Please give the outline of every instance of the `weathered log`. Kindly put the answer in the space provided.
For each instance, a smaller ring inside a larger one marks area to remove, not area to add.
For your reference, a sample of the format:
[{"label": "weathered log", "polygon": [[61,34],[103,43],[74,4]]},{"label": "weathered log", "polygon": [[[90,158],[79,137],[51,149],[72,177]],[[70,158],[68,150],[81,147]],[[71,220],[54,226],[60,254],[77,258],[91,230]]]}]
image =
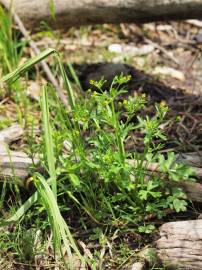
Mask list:
[{"label": "weathered log", "polygon": [[[9,180],[15,181],[21,184],[23,184],[23,180],[25,180],[29,175],[29,167],[33,164],[33,160],[29,158],[27,154],[23,152],[13,151],[12,152],[9,148],[9,144],[12,142],[17,140],[21,138],[24,132],[22,128],[18,125],[15,124],[5,129],[0,132],[0,181]],[[36,163],[39,161],[35,158],[34,163]]]},{"label": "weathered log", "polygon": [[159,230],[160,234],[160,239],[156,241],[158,259],[159,258],[165,266],[176,269],[198,270],[202,269],[202,220],[191,220],[189,221],[182,221],[166,223],[161,226]]},{"label": "weathered log", "polygon": [[[170,181],[168,179],[167,183],[168,185],[178,187],[182,189],[185,193],[187,196],[187,198],[193,201],[198,202],[202,202],[202,185],[200,182],[196,182],[180,181],[178,182]],[[147,162],[144,162],[143,165],[145,164],[146,169],[152,173],[153,172],[160,172],[161,174],[161,170],[158,163],[152,163],[148,164]],[[192,167],[196,174],[197,178],[200,178],[201,180],[202,174],[202,168],[194,167]],[[133,166],[136,166],[137,162],[138,161],[132,160],[127,160],[128,163]]]},{"label": "weathered log", "polygon": [[0,2],[7,5],[12,2],[15,10],[29,28],[32,29],[40,25],[40,21],[44,21],[53,27],[57,28],[59,27],[65,29],[68,27],[91,24],[114,23],[127,22],[125,23],[136,22],[145,22],[161,20],[173,20],[198,18],[201,19],[202,1],[200,0],[123,0],[82,0],[78,1],[66,0],[8,0],[1,0]]},{"label": "weathered log", "polygon": [[2,142],[6,144],[10,144],[12,142],[17,140],[21,138],[24,132],[22,128],[18,125],[17,124],[13,124],[13,125],[0,131],[0,142]]},{"label": "weathered log", "polygon": [[182,182],[176,182],[172,183],[172,186],[178,187],[182,189],[186,195],[188,199],[189,199],[196,202],[202,202],[202,185],[201,183],[193,182],[186,182],[180,181]]},{"label": "weathered log", "polygon": [[5,152],[0,152],[0,179],[3,180],[12,180],[14,183],[15,179],[19,184],[23,184],[23,181],[19,182],[18,180],[25,180],[29,175],[29,168],[32,164],[33,166],[33,162],[26,154],[22,152],[12,151],[9,151]]},{"label": "weathered log", "polygon": [[177,161],[181,162],[190,166],[197,167],[202,167],[202,152],[200,151],[196,152],[182,153],[181,153],[177,155]]}]

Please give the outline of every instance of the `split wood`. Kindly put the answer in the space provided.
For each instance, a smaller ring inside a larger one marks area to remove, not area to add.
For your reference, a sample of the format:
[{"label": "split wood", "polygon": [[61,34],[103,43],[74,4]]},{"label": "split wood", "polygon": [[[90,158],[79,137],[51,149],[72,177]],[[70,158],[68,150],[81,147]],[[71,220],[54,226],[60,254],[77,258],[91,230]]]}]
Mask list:
[{"label": "split wood", "polygon": [[29,169],[33,164],[33,162],[37,164],[38,163],[38,159],[34,159],[34,162],[31,158],[30,159],[26,153],[18,151],[13,151],[9,149],[9,144],[21,138],[24,132],[22,128],[18,125],[17,124],[13,124],[13,125],[5,129],[0,132],[0,181],[7,181],[16,182],[22,185],[24,185],[24,180],[28,178],[29,174]]}]

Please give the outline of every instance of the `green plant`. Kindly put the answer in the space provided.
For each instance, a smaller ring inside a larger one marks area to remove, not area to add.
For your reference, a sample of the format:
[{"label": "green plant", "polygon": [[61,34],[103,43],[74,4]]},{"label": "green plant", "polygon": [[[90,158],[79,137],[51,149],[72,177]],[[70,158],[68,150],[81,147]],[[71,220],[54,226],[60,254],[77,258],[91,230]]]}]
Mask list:
[{"label": "green plant", "polygon": [[[89,91],[85,95],[75,99],[72,88],[58,54],[54,49],[48,49],[36,57],[28,61],[14,71],[2,78],[0,82],[14,82],[34,65],[53,53],[56,58],[67,94],[70,107],[69,112],[59,103],[57,98],[50,97],[50,102],[48,102],[47,88],[44,88],[42,97],[43,127],[43,144],[41,148],[42,160],[46,174],[42,175],[37,173],[33,177],[37,190],[18,210],[5,224],[18,221],[33,204],[40,201],[46,211],[51,228],[53,232],[55,249],[63,257],[62,247],[64,245],[70,259],[68,267],[73,268],[72,255],[72,249],[82,261],[85,260],[78,249],[65,221],[65,216],[69,214],[70,205],[78,211],[78,222],[86,228],[94,223],[104,227],[108,226],[122,228],[130,225],[144,233],[150,233],[156,228],[149,224],[145,224],[145,215],[155,213],[160,219],[164,214],[164,209],[171,208],[181,212],[186,209],[185,194],[179,189],[173,189],[168,185],[168,181],[189,180],[193,173],[191,169],[175,163],[174,154],[163,155],[158,152],[164,146],[160,143],[156,144],[155,139],[165,140],[166,136],[160,128],[168,109],[164,104],[156,105],[156,113],[152,118],[139,115],[144,108],[146,101],[145,95],[140,95],[135,98],[131,97],[121,102],[120,98],[125,92],[124,85],[131,77],[121,75],[115,77],[109,90],[104,88],[105,80],[97,82],[91,81],[92,86],[97,87],[98,92]],[[124,146],[126,141],[130,138],[131,132],[138,130],[144,143],[144,151],[140,153],[126,151]],[[149,165],[154,162],[158,162],[160,170],[150,171]],[[86,216],[90,217],[85,223]]]},{"label": "green plant", "polygon": [[55,11],[55,5],[53,0],[49,0],[49,8],[50,14],[53,20],[56,20]]},{"label": "green plant", "polygon": [[3,70],[3,74],[6,74],[17,68],[17,67],[22,56],[23,49],[25,42],[19,42],[18,37],[17,39],[17,34],[13,32],[12,23],[12,16],[11,12],[5,12],[1,5],[0,8],[0,53],[1,67]]},{"label": "green plant", "polygon": [[[11,72],[19,66],[20,61],[22,61],[24,50],[25,44],[26,46],[27,41],[20,38],[20,32],[16,30],[13,26],[12,14],[11,10],[7,11],[0,5],[0,59],[1,65],[0,72],[3,76]],[[18,105],[17,110],[17,119],[22,125],[22,118],[25,123],[25,116],[27,112],[28,102],[27,98],[23,84],[19,80],[13,84],[9,84],[7,87],[3,88],[0,85],[0,97],[4,98],[5,96],[9,97],[15,101]]]},{"label": "green plant", "polygon": [[11,119],[7,118],[3,118],[1,119],[0,120],[0,130],[5,128],[11,125]]},{"label": "green plant", "polygon": [[[156,105],[156,114],[153,118],[137,116],[138,112],[144,108],[145,100],[145,95],[139,96],[135,99],[131,97],[121,103],[118,98],[124,93],[123,85],[130,78],[122,76],[116,76],[109,91],[102,90],[104,87],[104,80],[90,83],[97,87],[99,92],[92,92],[90,90],[82,100],[81,96],[76,102],[72,112],[71,120],[65,111],[63,115],[58,113],[55,119],[55,124],[60,123],[60,128],[61,132],[56,131],[56,136],[62,136],[61,145],[65,141],[68,145],[68,153],[64,153],[64,148],[60,145],[56,145],[61,151],[58,157],[59,177],[62,181],[58,184],[63,191],[78,207],[83,209],[89,217],[98,223],[104,220],[106,225],[112,224],[118,226],[130,223],[134,225],[141,224],[145,215],[155,213],[160,218],[164,213],[164,209],[171,208],[177,211],[182,211],[186,210],[185,194],[180,190],[169,188],[167,181],[178,181],[182,179],[189,179],[193,172],[191,169],[179,164],[174,163],[173,154],[163,155],[158,152],[163,145],[154,143],[155,139],[165,140],[166,137],[159,127],[162,122],[167,111],[167,107],[163,105]],[[143,153],[130,153],[124,150],[124,143],[130,137],[130,133],[134,130],[139,130],[142,134],[145,147]],[[159,161],[161,172],[155,171],[149,173],[149,164]],[[121,120],[123,108],[125,111],[125,121]],[[145,232],[151,232],[151,226],[149,224],[146,228]],[[130,121],[136,117],[137,123]]]},{"label": "green plant", "polygon": [[[44,130],[44,138],[46,155],[44,152],[44,156],[47,161],[47,170],[50,176],[47,182],[43,176],[39,174],[35,174],[34,181],[38,191],[34,193],[18,210],[12,217],[5,222],[2,222],[2,226],[3,225],[18,221],[26,212],[30,207],[40,199],[46,210],[48,215],[50,224],[53,232],[54,238],[54,246],[56,251],[60,253],[61,256],[64,256],[62,249],[63,244],[68,255],[69,260],[65,263],[68,268],[73,269],[72,249],[74,250],[80,260],[84,263],[84,259],[77,247],[66,223],[61,215],[57,202],[57,190],[56,177],[55,160],[52,140],[51,127],[49,120],[49,110],[48,106],[47,99],[46,89],[44,89],[42,97],[43,124]],[[59,57],[56,51],[52,49],[48,49],[42,53],[38,56],[28,61],[9,74],[2,78],[1,81],[2,82],[6,81],[12,84],[17,81],[20,77],[24,73],[37,63],[43,60],[43,59],[51,54],[54,54],[58,62],[60,70],[64,80],[64,84],[67,90],[69,97],[70,104],[73,108],[74,104],[74,98],[73,98],[71,86],[65,74],[63,66],[61,65]],[[49,182],[52,188],[51,190],[49,186]]]}]

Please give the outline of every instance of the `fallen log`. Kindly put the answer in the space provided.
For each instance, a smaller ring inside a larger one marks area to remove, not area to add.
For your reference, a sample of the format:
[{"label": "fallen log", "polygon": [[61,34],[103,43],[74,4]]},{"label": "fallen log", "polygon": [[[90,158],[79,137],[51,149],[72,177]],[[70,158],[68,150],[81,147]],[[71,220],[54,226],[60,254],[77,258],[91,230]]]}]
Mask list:
[{"label": "fallen log", "polygon": [[160,260],[163,264],[165,266],[169,267],[169,269],[198,270],[202,269],[202,220],[190,220],[188,221],[182,221],[166,223],[161,226],[159,230],[160,235],[160,239],[158,239],[156,243],[157,251],[157,255]]},{"label": "fallen log", "polygon": [[29,169],[32,164],[33,166],[33,163],[37,164],[39,160],[35,159],[34,161],[28,157],[27,153],[16,151],[11,151],[9,148],[9,144],[12,142],[17,140],[21,138],[24,132],[22,128],[19,125],[15,124],[5,129],[0,132],[0,181],[6,181],[4,180],[15,182],[22,185],[24,184],[22,180],[24,180],[28,178],[29,174]]},{"label": "fallen log", "polygon": [[181,162],[190,166],[197,167],[201,168],[202,166],[202,152],[200,151],[196,152],[182,153],[181,153],[176,156],[177,161],[180,162]]},{"label": "fallen log", "polygon": [[[24,133],[23,129],[18,125],[16,124],[11,125],[10,127],[6,128],[1,131],[0,132],[0,142],[2,142],[4,144],[9,144],[14,141],[16,141],[21,138]],[[2,147],[2,144],[1,145]]]},{"label": "fallen log", "polygon": [[44,21],[52,27],[65,29],[68,27],[93,24],[114,23],[119,23],[123,22],[127,23],[136,22],[141,23],[161,20],[169,20],[192,19],[196,18],[201,19],[202,1],[200,0],[123,0],[82,0],[78,1],[66,0],[8,0],[0,0],[0,3],[4,4],[7,6],[11,3],[17,13],[29,29],[33,29],[39,26],[40,22]]},{"label": "fallen log", "polygon": [[[169,181],[168,179],[167,183],[169,186],[173,186],[181,188],[185,193],[188,199],[189,199],[196,202],[202,202],[202,184],[199,182],[195,182],[181,181],[177,182]],[[143,165],[145,164],[145,169],[146,167],[149,172],[157,172],[161,173],[161,170],[158,163],[152,163],[148,164],[147,162],[144,162]],[[202,178],[202,168],[194,167],[192,167],[196,174],[196,177],[200,179]],[[133,166],[136,166],[137,162],[138,161],[132,160],[127,160],[128,163]],[[189,165],[187,160],[186,159],[186,164]]]}]

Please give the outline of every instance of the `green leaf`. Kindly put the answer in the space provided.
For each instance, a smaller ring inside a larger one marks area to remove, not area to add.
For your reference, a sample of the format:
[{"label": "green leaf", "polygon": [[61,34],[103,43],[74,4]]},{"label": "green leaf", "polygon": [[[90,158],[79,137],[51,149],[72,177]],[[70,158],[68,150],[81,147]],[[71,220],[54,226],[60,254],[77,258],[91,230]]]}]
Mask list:
[{"label": "green leaf", "polygon": [[54,244],[58,251],[60,251],[61,255],[62,256],[63,256],[62,251],[62,246],[63,244],[67,252],[69,258],[68,263],[69,268],[73,270],[74,264],[74,260],[73,262],[71,247],[77,255],[81,260],[82,262],[86,262],[84,258],[81,254],[73,238],[68,226],[62,216],[54,194],[46,180],[45,180],[43,176],[38,173],[36,175],[37,179],[35,182],[38,192],[45,208],[47,212],[53,233],[54,239]]},{"label": "green leaf", "polygon": [[158,188],[158,184],[157,184],[152,181],[148,181],[147,186],[147,191],[150,191],[156,188],[157,186]]},{"label": "green leaf", "polygon": [[141,234],[142,233],[150,234],[151,233],[155,230],[155,226],[151,224],[148,225],[140,226],[139,225],[138,230]]},{"label": "green leaf", "polygon": [[69,174],[70,180],[74,187],[79,187],[81,184],[80,180],[78,176],[74,174]]},{"label": "green leaf", "polygon": [[2,226],[6,226],[10,224],[18,222],[23,216],[31,207],[32,206],[37,202],[38,198],[38,192],[35,192],[26,202],[22,204],[22,205],[17,211],[14,215],[5,221],[3,221],[0,223],[0,227]]},{"label": "green leaf", "polygon": [[147,200],[148,192],[149,191],[144,190],[140,190],[139,192],[139,196],[141,200]]},{"label": "green leaf", "polygon": [[56,173],[55,162],[54,149],[53,151],[54,146],[52,136],[52,131],[49,118],[49,109],[47,93],[47,89],[45,86],[43,89],[42,100],[42,104],[43,120],[43,124],[45,141],[47,158],[48,164],[48,168],[51,181],[51,185],[53,193],[55,194],[55,198],[57,198],[57,190]]},{"label": "green leaf", "polygon": [[176,211],[176,212],[185,211],[186,211],[187,207],[187,202],[185,200],[181,200],[177,198],[173,200],[173,206]]}]

